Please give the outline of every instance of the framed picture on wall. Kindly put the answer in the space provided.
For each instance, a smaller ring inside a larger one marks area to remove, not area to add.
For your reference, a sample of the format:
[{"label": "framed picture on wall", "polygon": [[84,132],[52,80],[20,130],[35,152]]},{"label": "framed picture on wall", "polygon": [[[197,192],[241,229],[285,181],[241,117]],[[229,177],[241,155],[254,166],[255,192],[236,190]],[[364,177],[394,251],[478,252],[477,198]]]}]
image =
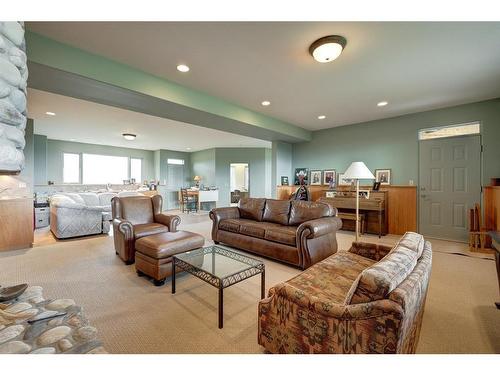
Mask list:
[{"label": "framed picture on wall", "polygon": [[376,169],[375,172],[375,178],[376,182],[380,182],[381,185],[390,185],[391,183],[391,169]]},{"label": "framed picture on wall", "polygon": [[328,185],[331,187],[329,188],[334,188],[336,184],[336,172],[334,169],[330,169],[328,170],[324,170],[323,173],[323,185]]},{"label": "framed picture on wall", "polygon": [[321,185],[322,183],[322,171],[320,170],[311,170],[310,177],[310,184],[313,185]]},{"label": "framed picture on wall", "polygon": [[300,185],[300,178],[303,178],[305,186],[306,185],[308,184],[308,179],[309,169],[307,168],[297,168],[295,169],[294,180],[294,185]]},{"label": "framed picture on wall", "polygon": [[281,176],[281,185],[283,186],[287,186],[289,185],[289,181],[288,176]]},{"label": "framed picture on wall", "polygon": [[338,185],[341,186],[350,186],[351,184],[351,180],[349,179],[344,179],[345,173],[339,173],[338,176]]}]

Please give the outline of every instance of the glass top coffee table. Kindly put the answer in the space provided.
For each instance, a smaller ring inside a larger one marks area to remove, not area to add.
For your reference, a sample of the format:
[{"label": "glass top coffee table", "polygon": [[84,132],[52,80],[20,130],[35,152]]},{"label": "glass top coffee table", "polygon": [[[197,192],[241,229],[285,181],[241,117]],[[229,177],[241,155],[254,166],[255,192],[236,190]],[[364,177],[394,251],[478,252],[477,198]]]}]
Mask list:
[{"label": "glass top coffee table", "polygon": [[218,320],[219,328],[223,328],[223,289],[256,275],[261,274],[261,298],[265,298],[265,266],[263,262],[247,256],[238,252],[214,245],[179,254],[173,256],[172,265],[172,294],[175,294],[176,290],[175,280],[176,278],[176,267],[195,276],[215,287],[219,289],[218,306]]}]

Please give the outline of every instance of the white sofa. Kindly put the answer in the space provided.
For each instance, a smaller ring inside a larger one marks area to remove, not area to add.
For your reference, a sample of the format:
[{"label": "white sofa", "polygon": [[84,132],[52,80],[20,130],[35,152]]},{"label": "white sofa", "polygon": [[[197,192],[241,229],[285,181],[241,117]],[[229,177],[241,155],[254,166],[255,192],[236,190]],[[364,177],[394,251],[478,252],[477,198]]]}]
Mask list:
[{"label": "white sofa", "polygon": [[57,193],[50,198],[50,227],[53,234],[59,239],[104,233],[108,233],[110,229],[111,211],[111,199],[117,194],[113,193]]}]

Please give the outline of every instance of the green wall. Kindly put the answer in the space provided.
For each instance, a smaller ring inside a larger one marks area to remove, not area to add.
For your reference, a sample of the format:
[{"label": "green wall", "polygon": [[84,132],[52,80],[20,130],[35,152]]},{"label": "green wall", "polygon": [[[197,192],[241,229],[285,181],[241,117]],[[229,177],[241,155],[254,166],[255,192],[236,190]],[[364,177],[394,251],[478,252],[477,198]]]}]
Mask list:
[{"label": "green wall", "polygon": [[34,134],[34,185],[46,185],[48,180],[47,177],[47,137],[43,135]]},{"label": "green wall", "polygon": [[417,135],[419,129],[480,121],[483,147],[483,184],[488,185],[490,177],[500,177],[500,99],[480,102],[413,114],[392,118],[327,129],[313,132],[313,141],[293,145],[293,168],[302,167],[307,167],[311,169],[326,169],[333,168],[340,172],[344,172],[352,161],[364,161],[368,168],[373,171],[379,168],[392,168],[392,183],[396,185],[408,185],[411,179],[418,185],[418,142]]},{"label": "green wall", "polygon": [[272,184],[271,188],[273,197],[276,196],[276,186],[281,185],[281,176],[288,176],[290,185],[292,182],[292,170],[293,148],[291,144],[283,142],[272,142],[272,176],[271,178]]},{"label": "green wall", "polygon": [[215,159],[216,149],[208,149],[200,151],[191,153],[191,170],[193,177],[197,175],[202,178],[201,184],[207,186],[216,185],[216,166]]},{"label": "green wall", "polygon": [[[190,154],[191,153],[167,150],[154,151],[154,162],[160,164],[155,166],[155,171],[160,171],[160,178],[159,176],[160,185],[158,189],[160,193],[164,198],[163,209],[174,209],[179,207],[178,192],[181,187],[187,187],[193,185],[193,181],[191,176],[190,159]],[[182,168],[183,178],[180,185],[169,180],[169,168]],[[180,159],[184,160],[184,166],[182,167],[175,165],[172,166],[168,165],[168,158],[176,159]]]},{"label": "green wall", "polygon": [[25,158],[25,168],[21,172],[18,177],[26,183],[31,190],[33,190],[34,180],[34,157],[35,159],[34,150],[34,125],[32,119],[28,119],[26,124],[25,133],[25,142],[26,142],[24,150],[23,150]]},{"label": "green wall", "polygon": [[261,148],[216,148],[215,153],[216,186],[219,188],[219,199],[218,206],[230,206],[230,163],[249,163],[249,175],[250,197],[271,197],[271,149]]}]

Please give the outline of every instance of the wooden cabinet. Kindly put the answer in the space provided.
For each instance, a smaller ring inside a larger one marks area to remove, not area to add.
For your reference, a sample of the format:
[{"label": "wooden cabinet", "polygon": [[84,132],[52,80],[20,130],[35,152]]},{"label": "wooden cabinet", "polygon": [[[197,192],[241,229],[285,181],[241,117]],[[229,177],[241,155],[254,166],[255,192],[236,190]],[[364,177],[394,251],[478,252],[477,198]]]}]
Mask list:
[{"label": "wooden cabinet", "polygon": [[13,198],[11,199],[0,199],[0,251],[28,248],[32,246],[34,239],[34,233],[33,198]]},{"label": "wooden cabinet", "polygon": [[[385,185],[380,187],[380,191],[387,192],[386,204],[387,228],[387,233],[400,235],[408,231],[417,231],[417,191],[416,186]],[[298,186],[277,186],[277,199],[289,199],[290,195],[295,192]],[[328,186],[308,186],[313,202],[321,197],[325,197]],[[349,190],[350,187],[339,186],[337,190]],[[371,186],[361,186],[360,189],[367,190],[371,190]]]}]

